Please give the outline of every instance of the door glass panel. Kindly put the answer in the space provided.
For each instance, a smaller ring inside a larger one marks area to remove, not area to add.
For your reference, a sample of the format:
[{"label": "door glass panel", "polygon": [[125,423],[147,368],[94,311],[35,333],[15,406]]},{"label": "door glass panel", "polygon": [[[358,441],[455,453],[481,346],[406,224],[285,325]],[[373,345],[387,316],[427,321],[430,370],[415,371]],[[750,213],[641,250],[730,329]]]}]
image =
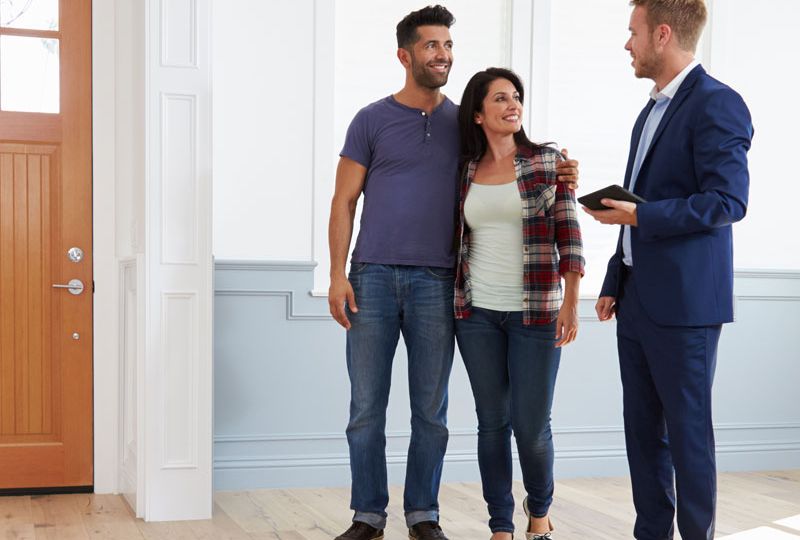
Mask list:
[{"label": "door glass panel", "polygon": [[55,39],[1,35],[0,40],[0,109],[7,111],[59,113],[59,41]]},{"label": "door glass panel", "polygon": [[0,26],[6,27],[42,30],[58,30],[59,13],[58,8],[58,0],[0,0]]}]

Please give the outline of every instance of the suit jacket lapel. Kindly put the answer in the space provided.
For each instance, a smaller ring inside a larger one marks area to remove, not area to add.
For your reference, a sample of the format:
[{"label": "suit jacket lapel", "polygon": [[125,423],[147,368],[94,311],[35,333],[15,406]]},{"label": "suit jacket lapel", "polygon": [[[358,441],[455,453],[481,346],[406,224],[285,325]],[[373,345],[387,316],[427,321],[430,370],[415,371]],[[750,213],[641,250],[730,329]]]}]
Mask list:
[{"label": "suit jacket lapel", "polygon": [[676,112],[690,94],[690,92],[700,75],[705,73],[704,69],[698,65],[688,74],[669,104],[658,126],[642,163],[640,173],[641,177],[641,170],[644,169],[649,157],[663,132]]},{"label": "suit jacket lapel", "polygon": [[640,113],[634,125],[631,140],[629,154],[623,186],[627,189],[630,184],[633,166],[637,150],[645,122],[651,110],[655,104],[654,100],[650,99],[648,103]]}]

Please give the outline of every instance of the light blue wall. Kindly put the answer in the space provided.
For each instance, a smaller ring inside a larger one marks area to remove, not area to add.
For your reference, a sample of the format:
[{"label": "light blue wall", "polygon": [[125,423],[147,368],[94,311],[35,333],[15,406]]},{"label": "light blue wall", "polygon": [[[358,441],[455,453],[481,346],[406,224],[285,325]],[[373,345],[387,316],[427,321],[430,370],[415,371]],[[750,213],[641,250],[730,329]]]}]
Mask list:
[{"label": "light blue wall", "polygon": [[[348,485],[350,477],[344,429],[347,421],[349,390],[344,357],[344,332],[328,315],[327,298],[311,297],[314,263],[217,262],[215,276],[214,473],[215,489],[222,490],[268,487]],[[736,273],[736,322],[724,327],[720,346],[715,389],[715,413],[718,447],[718,463],[721,470],[800,469],[800,272],[744,271]],[[627,475],[621,419],[621,392],[616,355],[614,323],[599,323],[594,319],[593,300],[584,298],[580,304],[582,323],[578,340],[563,351],[553,415],[557,476]],[[450,387],[449,423],[451,434],[444,472],[445,481],[478,481],[474,409],[464,368],[457,354]],[[401,342],[396,358],[387,423],[387,455],[392,483],[402,483],[409,430],[409,419],[404,349]]]}]

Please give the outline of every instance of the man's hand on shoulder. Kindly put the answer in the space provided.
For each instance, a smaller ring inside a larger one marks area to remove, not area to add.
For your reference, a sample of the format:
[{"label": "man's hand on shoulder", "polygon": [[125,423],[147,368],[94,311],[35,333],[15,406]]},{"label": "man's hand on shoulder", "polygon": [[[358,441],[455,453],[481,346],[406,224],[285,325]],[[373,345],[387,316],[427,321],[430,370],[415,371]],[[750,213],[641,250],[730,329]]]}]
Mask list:
[{"label": "man's hand on shoulder", "polygon": [[611,208],[603,210],[593,210],[583,207],[583,210],[590,215],[596,220],[603,224],[638,226],[637,209],[637,205],[631,202],[608,199],[602,199],[600,203]]},{"label": "man's hand on shoulder", "polygon": [[353,289],[351,284],[346,277],[342,276],[336,278],[332,278],[329,290],[328,297],[330,313],[337,322],[347,330],[351,329],[351,324],[346,314],[345,302],[350,309],[354,313],[358,312]]},{"label": "man's hand on shoulder", "polygon": [[576,160],[568,158],[568,149],[562,149],[561,152],[565,160],[557,162],[556,167],[557,178],[559,182],[566,182],[568,187],[574,190],[578,188],[579,172],[579,162]]}]

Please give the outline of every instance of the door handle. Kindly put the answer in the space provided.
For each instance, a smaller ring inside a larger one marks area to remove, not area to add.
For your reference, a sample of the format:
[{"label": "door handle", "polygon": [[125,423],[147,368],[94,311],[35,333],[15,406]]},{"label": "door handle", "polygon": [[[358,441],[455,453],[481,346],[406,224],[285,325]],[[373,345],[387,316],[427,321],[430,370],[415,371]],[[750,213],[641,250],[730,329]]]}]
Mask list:
[{"label": "door handle", "polygon": [[79,295],[83,292],[84,288],[83,284],[80,280],[76,279],[71,279],[68,284],[53,284],[52,287],[62,289],[68,289],[72,295]]}]

